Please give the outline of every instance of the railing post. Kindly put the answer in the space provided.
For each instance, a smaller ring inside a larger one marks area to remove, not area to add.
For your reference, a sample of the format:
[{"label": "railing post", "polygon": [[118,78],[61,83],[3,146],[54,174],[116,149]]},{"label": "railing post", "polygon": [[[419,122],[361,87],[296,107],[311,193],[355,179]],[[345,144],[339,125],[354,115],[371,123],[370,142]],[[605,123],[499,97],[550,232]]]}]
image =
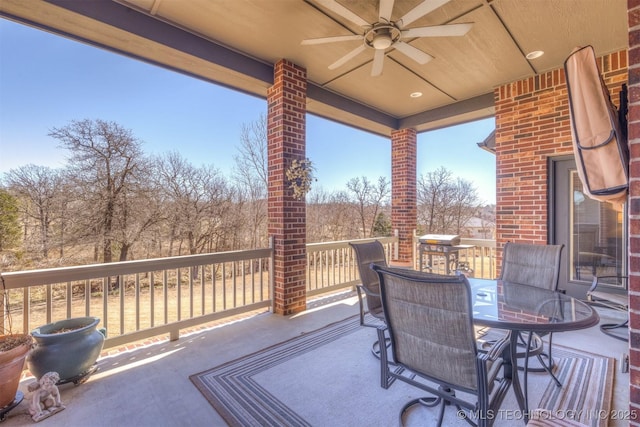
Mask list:
[{"label": "railing post", "polygon": [[417,235],[417,231],[415,228],[412,233],[412,254],[413,268],[419,270],[420,270],[421,265],[422,261],[420,258],[416,264],[416,260],[418,256],[416,252],[417,242],[418,237]]},{"label": "railing post", "polygon": [[397,229],[394,230],[394,235],[396,239],[394,243],[394,247],[393,260],[398,260],[399,254],[399,230]]},{"label": "railing post", "polygon": [[6,300],[6,291],[4,285],[4,279],[0,277],[0,279],[2,282],[2,288],[0,288],[0,302],[1,306],[0,308],[0,312],[3,316],[0,316],[0,334],[4,334],[7,332],[5,328],[5,319],[8,314],[8,304]]},{"label": "railing post", "polygon": [[275,257],[274,240],[274,236],[269,236],[269,247],[270,251],[269,264],[269,286],[270,292],[271,306],[270,310],[273,314],[275,311],[275,299],[274,295],[275,291],[275,275],[274,271],[275,265]]}]

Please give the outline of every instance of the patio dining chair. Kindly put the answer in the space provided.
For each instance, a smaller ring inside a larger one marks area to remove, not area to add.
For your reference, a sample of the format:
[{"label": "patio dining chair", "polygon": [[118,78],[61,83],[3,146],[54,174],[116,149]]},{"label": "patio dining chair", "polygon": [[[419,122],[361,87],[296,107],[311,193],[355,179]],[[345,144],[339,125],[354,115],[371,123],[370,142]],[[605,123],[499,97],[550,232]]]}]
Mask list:
[{"label": "patio dining chair", "polygon": [[[438,407],[438,426],[442,425],[446,407],[452,404],[457,408],[456,416],[465,418],[471,425],[492,426],[496,414],[511,384],[511,376],[499,374],[504,371],[511,373],[511,368],[502,356],[509,348],[509,337],[499,340],[485,353],[478,351],[474,327],[470,284],[465,276],[437,275],[389,268],[373,265],[372,269],[379,275],[382,305],[391,347],[381,347],[381,386],[386,389],[397,379],[427,392],[428,396],[412,400],[403,406],[400,412],[400,425],[404,425],[405,415],[415,406]],[[383,339],[385,332],[381,327],[378,331],[379,339]]]},{"label": "patio dining chair", "polygon": [[[556,291],[558,287],[561,255],[564,245],[547,245],[507,242],[504,247],[500,280],[511,283],[531,286]],[[557,386],[562,385],[553,373],[554,363],[552,355],[552,334],[548,333],[548,351],[544,351],[543,334],[533,333],[520,333],[520,341],[526,348],[523,353],[517,353],[520,358],[536,357],[542,368],[532,367],[527,367],[528,371],[538,372],[545,371],[550,374]]]},{"label": "patio dining chair", "polygon": [[[379,283],[378,275],[369,267],[372,263],[378,265],[387,266],[386,256],[382,242],[376,241],[361,243],[349,243],[355,253],[361,284],[356,286],[358,297],[359,307],[360,325],[367,327],[379,328],[380,322],[385,322],[380,298]],[[372,345],[372,353],[379,358],[379,340]],[[378,322],[367,322],[366,315],[367,311]],[[388,345],[389,339],[384,339],[385,344]]]}]

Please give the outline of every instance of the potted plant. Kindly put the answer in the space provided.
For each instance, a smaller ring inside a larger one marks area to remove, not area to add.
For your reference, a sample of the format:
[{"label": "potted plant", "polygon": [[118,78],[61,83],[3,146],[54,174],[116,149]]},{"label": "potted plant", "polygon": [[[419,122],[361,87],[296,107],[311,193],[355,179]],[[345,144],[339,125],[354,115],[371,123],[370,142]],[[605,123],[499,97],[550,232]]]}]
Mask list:
[{"label": "potted plant", "polygon": [[0,308],[4,311],[2,328],[0,328],[0,420],[4,419],[4,414],[19,404],[24,396],[18,389],[22,372],[25,365],[25,360],[32,347],[32,338],[29,334],[21,333],[13,333],[7,291],[0,293],[3,305]]},{"label": "potted plant", "polygon": [[102,350],[105,337],[97,328],[100,318],[88,316],[62,320],[44,325],[31,331],[34,342],[34,346],[27,359],[27,363],[32,374],[38,379],[48,372],[56,372],[59,376],[59,384],[73,381],[77,384],[84,381],[89,375],[95,371],[95,363]]}]

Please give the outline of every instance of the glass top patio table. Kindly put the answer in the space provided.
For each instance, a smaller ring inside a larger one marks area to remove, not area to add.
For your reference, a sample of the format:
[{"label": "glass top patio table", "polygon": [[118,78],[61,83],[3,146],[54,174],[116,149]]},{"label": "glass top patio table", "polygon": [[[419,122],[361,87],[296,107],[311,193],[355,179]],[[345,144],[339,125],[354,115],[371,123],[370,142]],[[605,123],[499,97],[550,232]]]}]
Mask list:
[{"label": "glass top patio table", "polygon": [[488,280],[469,278],[473,302],[473,313],[474,323],[479,325],[518,331],[547,332],[557,332],[584,329],[595,325],[600,321],[597,313],[589,304],[562,293],[530,286],[509,283],[496,280]]},{"label": "glass top patio table", "polygon": [[517,357],[518,332],[559,332],[583,329],[596,325],[599,321],[599,317],[596,311],[586,303],[563,293],[524,285],[514,284],[497,280],[488,280],[469,278],[473,307],[473,318],[476,325],[491,327],[510,331],[510,350],[512,385],[520,408],[523,412],[525,422],[529,419],[526,384],[527,377],[525,368],[524,375],[524,388],[520,386],[519,375],[515,374]]}]

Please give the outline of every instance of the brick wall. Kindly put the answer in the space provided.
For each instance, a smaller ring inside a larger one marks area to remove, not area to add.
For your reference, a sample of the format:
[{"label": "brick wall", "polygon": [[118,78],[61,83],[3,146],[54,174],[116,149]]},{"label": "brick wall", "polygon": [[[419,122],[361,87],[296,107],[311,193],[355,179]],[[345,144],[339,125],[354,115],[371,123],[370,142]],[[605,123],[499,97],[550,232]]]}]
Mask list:
[{"label": "brick wall", "polygon": [[[630,190],[628,211],[629,219],[629,260],[630,346],[630,409],[634,410],[636,414],[640,414],[640,0],[628,0],[629,54],[629,80],[628,85],[629,91],[628,134],[630,153]],[[630,424],[636,426],[640,426],[640,420],[633,420]]]},{"label": "brick wall", "polygon": [[411,262],[413,258],[413,233],[417,226],[416,162],[417,146],[417,137],[415,129],[403,129],[391,133],[392,161],[392,229],[398,230],[399,242],[398,262],[403,263]]},{"label": "brick wall", "polygon": [[[502,86],[495,90],[496,124],[496,208],[497,225],[496,236],[498,248],[502,248],[506,241],[548,243],[548,167],[549,157],[573,153],[566,86],[563,68],[552,71]],[[612,95],[612,99],[617,102],[621,84],[627,80],[627,59],[626,50],[598,58],[598,65]]]},{"label": "brick wall", "polygon": [[274,238],[275,263],[274,268],[275,289],[274,294],[274,313],[286,315],[303,311],[306,307],[306,201],[294,199],[286,181],[285,172],[293,159],[304,159],[306,151],[305,131],[306,97],[306,70],[286,60],[281,60],[274,66],[274,85],[268,89],[267,98],[268,105],[267,128],[268,153],[268,234]]},{"label": "brick wall", "polygon": [[[573,153],[564,70],[558,69],[547,73],[499,87],[495,90],[496,120],[496,147],[497,247],[502,248],[507,241],[548,243],[548,157]],[[630,31],[629,75],[627,75],[627,51],[621,51],[598,58],[598,66],[615,104],[618,105],[621,85],[629,80],[629,138],[631,154],[630,176],[631,184],[629,209],[630,221],[629,263],[630,314],[630,407],[640,412],[640,187],[638,179],[640,175],[640,82],[640,72],[632,67],[640,65],[640,30]],[[629,0],[629,28],[640,24],[640,0]],[[633,425],[640,426],[637,420]],[[632,4],[635,12],[631,11]]]}]

